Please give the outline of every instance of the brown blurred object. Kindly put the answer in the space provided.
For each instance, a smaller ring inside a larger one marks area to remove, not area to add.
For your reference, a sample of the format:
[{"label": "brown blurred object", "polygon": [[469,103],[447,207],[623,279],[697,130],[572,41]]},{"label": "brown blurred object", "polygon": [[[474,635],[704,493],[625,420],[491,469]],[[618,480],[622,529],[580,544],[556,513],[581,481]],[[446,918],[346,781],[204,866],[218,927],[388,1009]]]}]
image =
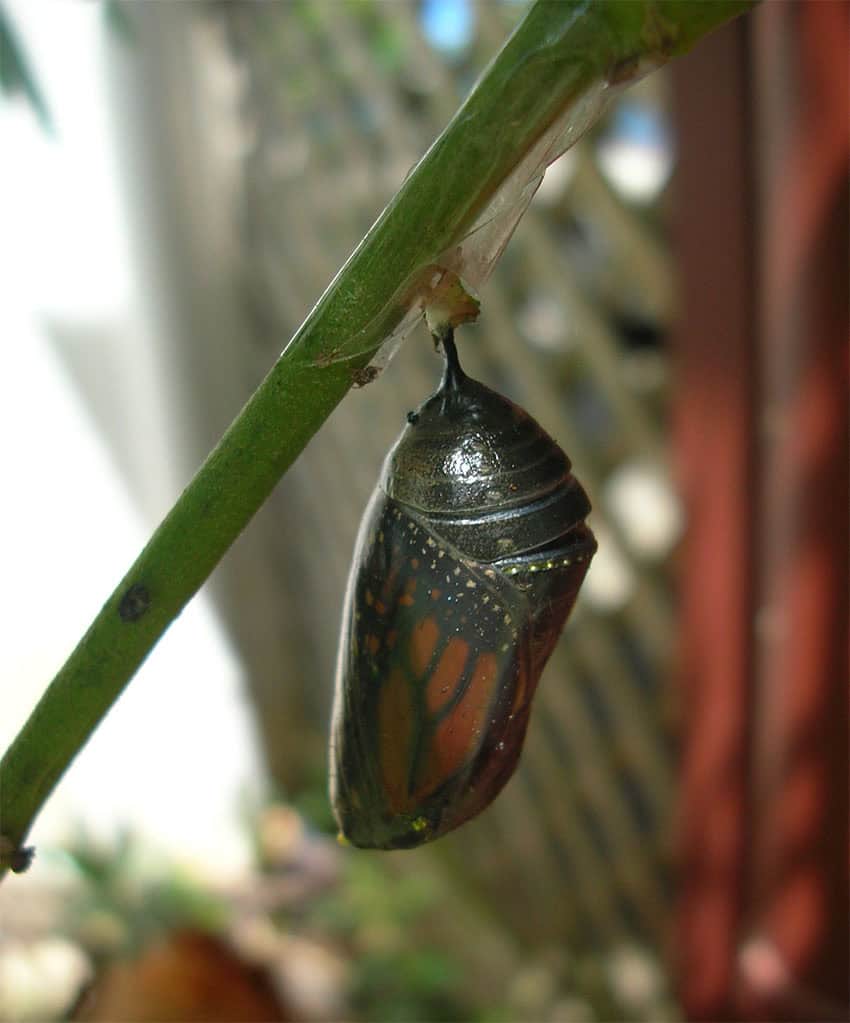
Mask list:
[{"label": "brown blurred object", "polygon": [[675,239],[682,275],[681,319],[676,341],[675,423],[681,481],[690,525],[681,573],[682,621],[680,676],[686,717],[679,842],[681,885],[674,955],[680,995],[689,1019],[846,1019],[848,1011],[847,853],[848,317],[848,5],[842,2],[770,4],[713,36],[674,69],[679,156]]},{"label": "brown blurred object", "polygon": [[282,1007],[269,981],[263,973],[239,960],[225,944],[214,937],[195,930],[179,930],[150,947],[136,959],[112,964],[101,973],[85,993],[70,1018],[85,1023],[232,1023],[275,1023],[293,1018]]}]

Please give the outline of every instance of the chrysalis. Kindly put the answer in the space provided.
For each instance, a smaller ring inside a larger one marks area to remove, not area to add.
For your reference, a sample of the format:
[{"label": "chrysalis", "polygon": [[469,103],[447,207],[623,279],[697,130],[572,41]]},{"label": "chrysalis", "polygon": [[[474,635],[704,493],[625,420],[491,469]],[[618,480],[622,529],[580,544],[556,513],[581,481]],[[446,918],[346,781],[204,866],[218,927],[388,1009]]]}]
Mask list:
[{"label": "chrysalis", "polygon": [[360,848],[411,848],[445,834],[487,807],[512,775],[521,751],[535,688],[574,602],[597,544],[584,520],[591,506],[563,451],[522,408],[462,373],[450,330],[442,340],[447,363],[441,386],[415,413],[388,456],[362,522],[355,549],[343,616],[331,740],[331,799],[344,838]]}]

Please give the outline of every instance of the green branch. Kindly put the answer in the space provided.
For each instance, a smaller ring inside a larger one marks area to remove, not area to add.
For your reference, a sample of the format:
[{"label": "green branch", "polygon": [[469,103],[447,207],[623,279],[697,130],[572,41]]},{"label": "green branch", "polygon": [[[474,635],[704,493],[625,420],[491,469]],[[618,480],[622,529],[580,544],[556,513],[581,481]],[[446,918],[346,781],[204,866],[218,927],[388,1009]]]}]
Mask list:
[{"label": "green branch", "polygon": [[0,763],[0,862],[16,870],[26,863],[20,847],[42,803],[154,645],[198,589],[310,439],[412,308],[427,305],[435,268],[447,267],[446,253],[455,252],[511,174],[570,110],[607,82],[621,83],[649,61],[660,62],[688,48],[702,35],[752,6],[755,0],[559,0],[553,3],[538,0],[487,70],[468,99],[413,172],[317,304],[261,385],[215,448],[102,609],[48,689]]}]

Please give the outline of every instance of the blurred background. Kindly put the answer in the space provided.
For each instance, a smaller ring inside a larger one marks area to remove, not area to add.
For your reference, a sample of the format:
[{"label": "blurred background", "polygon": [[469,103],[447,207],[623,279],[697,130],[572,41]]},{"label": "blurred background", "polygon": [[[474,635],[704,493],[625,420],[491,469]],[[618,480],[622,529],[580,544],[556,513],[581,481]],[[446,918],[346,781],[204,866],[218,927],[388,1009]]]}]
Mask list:
[{"label": "blurred background", "polygon": [[[328,722],[341,602],[359,518],[404,416],[434,389],[441,367],[424,329],[417,329],[376,383],[349,394],[154,653],[54,793],[30,836],[39,849],[32,870],[0,887],[0,1017],[4,1020],[504,1020],[845,1019],[847,1015],[847,673],[848,4],[768,3],[621,95],[590,134],[552,166],[482,296],[481,320],[459,336],[465,368],[527,408],[565,448],[591,497],[599,550],[570,623],[543,677],[521,767],[491,810],[430,848],[384,855],[338,846],[326,792]],[[49,3],[2,0],[0,328],[7,353],[0,408],[6,488],[0,516],[4,747],[150,533],[408,172],[450,117],[525,10],[523,2]]]}]

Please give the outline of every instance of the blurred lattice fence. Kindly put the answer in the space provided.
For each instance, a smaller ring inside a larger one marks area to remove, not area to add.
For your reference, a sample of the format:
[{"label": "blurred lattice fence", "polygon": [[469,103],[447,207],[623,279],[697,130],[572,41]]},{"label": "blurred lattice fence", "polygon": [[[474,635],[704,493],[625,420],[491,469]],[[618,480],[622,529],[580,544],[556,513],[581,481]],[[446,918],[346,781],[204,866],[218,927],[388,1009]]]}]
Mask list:
[{"label": "blurred lattice fence", "polygon": [[[676,508],[668,487],[665,457],[665,332],[671,312],[671,275],[661,229],[663,166],[640,202],[628,202],[601,169],[628,157],[629,133],[617,135],[616,125],[641,116],[655,128],[632,148],[663,165],[664,79],[657,77],[551,173],[484,293],[482,322],[459,338],[466,369],[527,407],[566,448],[595,503],[593,522],[602,546],[585,594],[542,682],[521,769],[490,812],[432,850],[401,854],[406,867],[435,854],[453,869],[460,891],[484,898],[511,931],[535,947],[565,940],[576,947],[606,947],[630,934],[659,946],[669,914],[668,827],[672,790],[671,710],[667,687],[671,632],[668,556],[676,538]],[[242,115],[251,133],[242,182],[242,281],[253,346],[244,353],[247,379],[261,374],[454,109],[517,15],[511,6],[481,5],[469,44],[450,61],[423,37],[416,5],[225,5],[219,9],[244,79]],[[405,414],[433,390],[441,368],[423,329],[412,338],[376,383],[348,397],[286,478],[260,520],[275,575],[275,614],[286,637],[282,658],[271,664],[254,654],[254,686],[270,761],[281,784],[290,794],[322,774],[339,614],[355,531],[385,454],[404,422]],[[625,493],[646,498],[645,519],[620,515]]]}]

